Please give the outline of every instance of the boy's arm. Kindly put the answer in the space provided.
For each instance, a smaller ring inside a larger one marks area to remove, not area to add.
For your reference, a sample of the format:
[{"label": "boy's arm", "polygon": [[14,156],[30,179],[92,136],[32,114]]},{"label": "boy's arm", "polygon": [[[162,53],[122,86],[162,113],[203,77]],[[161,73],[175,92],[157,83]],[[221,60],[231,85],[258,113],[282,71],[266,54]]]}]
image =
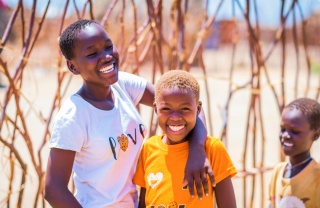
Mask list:
[{"label": "boy's arm", "polygon": [[188,158],[185,171],[185,177],[182,186],[186,186],[186,181],[187,179],[189,191],[191,196],[194,197],[195,193],[194,188],[194,182],[197,190],[198,197],[201,198],[203,197],[203,189],[206,196],[209,192],[209,186],[208,182],[207,175],[208,174],[212,184],[215,186],[215,181],[214,176],[210,162],[207,157],[204,147],[206,140],[207,136],[207,132],[205,124],[205,118],[202,109],[197,119],[196,124],[193,130],[188,134],[189,140],[189,149]]},{"label": "boy's arm", "polygon": [[230,176],[228,176],[228,177],[224,179],[217,184],[215,188],[215,196],[218,208],[219,207],[225,207],[232,208],[236,208],[236,201],[233,187],[232,182]]},{"label": "boy's arm", "polygon": [[141,187],[140,191],[139,204],[138,208],[146,208],[145,201],[146,188]]}]

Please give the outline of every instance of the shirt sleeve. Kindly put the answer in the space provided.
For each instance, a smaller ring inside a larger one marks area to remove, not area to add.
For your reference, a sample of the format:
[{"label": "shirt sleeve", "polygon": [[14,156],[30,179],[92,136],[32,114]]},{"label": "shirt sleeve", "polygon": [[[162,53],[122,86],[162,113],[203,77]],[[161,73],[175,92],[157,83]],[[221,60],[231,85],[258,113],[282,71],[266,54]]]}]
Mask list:
[{"label": "shirt sleeve", "polygon": [[128,94],[131,98],[136,106],[140,101],[143,95],[147,85],[147,80],[139,76],[125,72],[119,72],[119,81],[118,79],[119,84],[123,86],[126,90]]},{"label": "shirt sleeve", "polygon": [[144,155],[145,151],[145,145],[143,145],[138,161],[137,168],[136,166],[136,171],[133,178],[133,183],[141,187],[145,188],[146,186],[144,175],[145,175],[145,159]]},{"label": "shirt sleeve", "polygon": [[207,148],[206,150],[213,169],[215,179],[216,183],[218,183],[224,179],[229,176],[232,177],[236,175],[237,171],[225,147],[222,141],[218,139],[207,139],[207,143],[206,144]]},{"label": "shirt sleeve", "polygon": [[79,152],[81,149],[85,141],[85,134],[83,130],[75,120],[75,113],[74,109],[70,103],[70,101],[66,101],[66,102],[62,107],[56,117],[53,124],[51,137],[49,143],[49,147],[52,148],[57,148],[61,149],[74,151]]}]

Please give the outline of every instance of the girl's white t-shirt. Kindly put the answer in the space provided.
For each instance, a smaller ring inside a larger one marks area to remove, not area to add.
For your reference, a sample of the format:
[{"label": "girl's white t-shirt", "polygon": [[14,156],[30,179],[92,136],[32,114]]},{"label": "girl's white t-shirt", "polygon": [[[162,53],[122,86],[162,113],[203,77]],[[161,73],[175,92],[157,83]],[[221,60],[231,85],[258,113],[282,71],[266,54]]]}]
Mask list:
[{"label": "girl's white t-shirt", "polygon": [[52,130],[52,135],[50,139],[50,148],[58,148],[66,150],[71,150],[76,152],[73,168],[74,173],[73,177],[76,189],[75,196],[83,207],[107,207],[118,208],[135,207],[138,201],[137,196],[137,192],[132,180],[144,137],[147,129],[136,107],[140,100],[145,90],[147,82],[143,78],[124,72],[119,72],[119,81],[111,86],[115,101],[113,110],[101,110],[96,108],[78,95],[74,94],[64,102],[55,119]]}]

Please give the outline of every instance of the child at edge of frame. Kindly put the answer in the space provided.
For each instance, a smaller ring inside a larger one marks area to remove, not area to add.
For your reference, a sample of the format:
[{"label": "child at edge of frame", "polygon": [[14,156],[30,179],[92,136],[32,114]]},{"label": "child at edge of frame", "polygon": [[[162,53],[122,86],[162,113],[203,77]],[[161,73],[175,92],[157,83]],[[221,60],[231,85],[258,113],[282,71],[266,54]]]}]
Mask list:
[{"label": "child at edge of frame", "polygon": [[280,133],[279,138],[283,154],[288,157],[288,161],[282,162],[278,164],[274,167],[269,186],[269,192],[270,208],[286,208],[290,207],[305,208],[320,208],[320,165],[311,155],[310,151],[314,141],[318,140],[320,133],[320,104],[315,100],[308,98],[299,98],[288,104],[282,111],[280,122]]},{"label": "child at edge of frame", "polygon": [[200,113],[202,104],[199,100],[199,84],[195,78],[188,72],[181,70],[172,70],[163,74],[156,84],[155,95],[154,109],[157,116],[159,126],[162,130],[164,134],[153,136],[144,142],[138,162],[137,168],[133,180],[134,183],[141,187],[140,193],[139,208],[174,207],[180,208],[193,207],[201,207],[210,208],[215,207],[215,203],[220,207],[232,208],[236,207],[236,203],[234,191],[231,178],[236,175],[237,171],[227,152],[222,141],[209,135],[205,144],[206,152],[215,176],[216,186],[210,189],[207,197],[201,198],[190,197],[188,193],[188,185],[182,188],[179,185],[183,179],[183,167],[187,159],[187,155],[189,146],[187,134],[194,128],[197,115]]}]

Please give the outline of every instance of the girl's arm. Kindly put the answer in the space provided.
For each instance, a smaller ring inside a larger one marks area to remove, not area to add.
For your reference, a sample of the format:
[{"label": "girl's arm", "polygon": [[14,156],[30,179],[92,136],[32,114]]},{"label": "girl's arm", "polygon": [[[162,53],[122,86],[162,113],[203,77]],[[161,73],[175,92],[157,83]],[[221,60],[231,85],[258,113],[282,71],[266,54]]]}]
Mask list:
[{"label": "girl's arm", "polygon": [[53,147],[50,151],[47,168],[45,180],[45,193],[44,197],[49,203],[53,207],[72,207],[77,208],[81,206],[72,193],[69,191],[68,186],[69,180],[72,172],[72,168],[75,156],[75,152],[73,151],[65,150],[54,148]]},{"label": "girl's arm", "polygon": [[209,186],[208,182],[207,175],[208,174],[212,184],[215,186],[215,181],[213,171],[209,161],[205,152],[204,145],[206,141],[207,136],[207,132],[205,124],[205,119],[202,109],[197,119],[196,124],[193,130],[188,134],[189,142],[189,151],[188,158],[185,171],[185,178],[183,184],[185,187],[187,179],[189,191],[191,196],[194,197],[195,193],[194,188],[194,184],[196,185],[197,193],[199,198],[203,198],[203,189],[206,196],[207,196],[209,192]]},{"label": "girl's arm", "polygon": [[216,185],[215,190],[215,195],[217,203],[217,206],[220,207],[236,208],[236,201],[233,187],[232,182],[230,176],[228,176],[228,177],[224,179]]},{"label": "girl's arm", "polygon": [[141,187],[140,191],[139,204],[138,208],[146,208],[145,201],[146,188]]},{"label": "girl's arm", "polygon": [[[196,187],[199,198],[203,198],[203,189],[206,196],[209,192],[207,173],[213,185],[215,182],[212,168],[208,159],[205,152],[204,146],[206,139],[207,135],[207,131],[205,125],[205,119],[202,109],[197,119],[196,126],[189,134],[189,155],[186,166],[185,171],[185,179],[183,182],[182,186],[189,185],[189,191],[191,196],[195,196],[194,189],[194,184],[196,184]],[[153,106],[155,91],[154,85],[148,82],[146,88],[142,97],[140,103],[151,107]]]}]

